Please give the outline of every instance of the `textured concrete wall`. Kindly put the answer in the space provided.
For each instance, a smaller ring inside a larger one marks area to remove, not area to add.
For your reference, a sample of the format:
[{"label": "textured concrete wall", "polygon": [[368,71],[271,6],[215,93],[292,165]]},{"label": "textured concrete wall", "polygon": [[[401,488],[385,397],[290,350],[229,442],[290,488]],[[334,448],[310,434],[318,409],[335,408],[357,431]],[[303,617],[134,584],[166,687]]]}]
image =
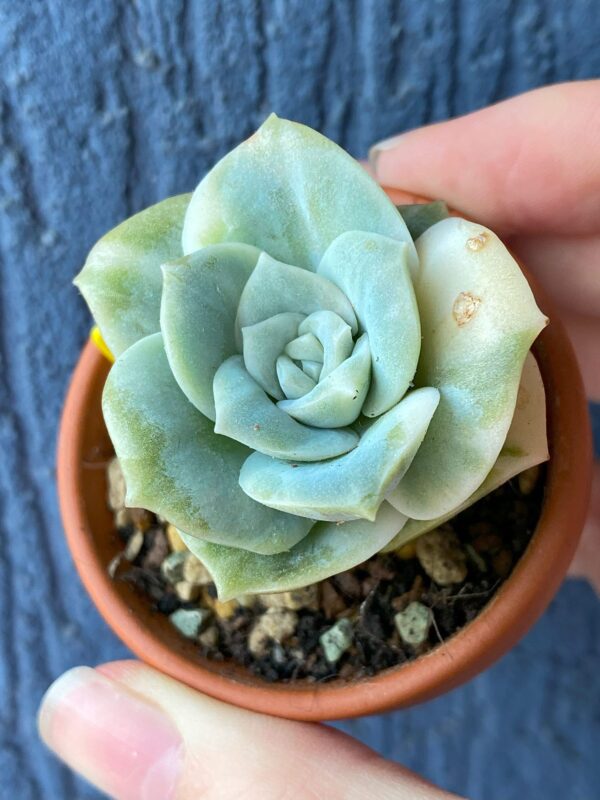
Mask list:
[{"label": "textured concrete wall", "polygon": [[[375,138],[482,106],[507,95],[549,82],[600,75],[600,24],[596,0],[402,0],[187,0],[47,0],[43,2],[0,1],[0,530],[0,797],[34,800],[86,799],[99,796],[60,768],[37,742],[33,715],[47,682],[69,666],[122,656],[126,651],[106,629],[78,583],[62,538],[53,485],[55,436],[65,385],[89,326],[89,317],[69,282],[96,238],[125,216],[169,194],[191,189],[213,161],[258,125],[270,110],[314,125],[361,157]],[[499,665],[460,691],[409,712],[344,724],[346,729],[453,790],[489,800],[530,797],[592,800],[600,795],[600,682],[600,619],[598,603],[584,584],[567,585],[533,633]]]}]

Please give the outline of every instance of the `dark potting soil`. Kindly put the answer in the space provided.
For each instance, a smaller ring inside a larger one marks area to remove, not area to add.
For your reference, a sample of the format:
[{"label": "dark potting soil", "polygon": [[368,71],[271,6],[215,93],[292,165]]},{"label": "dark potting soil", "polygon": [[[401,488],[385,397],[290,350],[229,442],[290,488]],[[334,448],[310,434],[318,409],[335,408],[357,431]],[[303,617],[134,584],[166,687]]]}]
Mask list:
[{"label": "dark potting soil", "polygon": [[442,526],[392,554],[379,554],[359,566],[300,591],[251,597],[220,603],[210,577],[196,558],[186,553],[175,529],[149,512],[139,509],[115,508],[114,497],[112,505],[124,550],[108,567],[113,578],[133,584],[157,613],[167,615],[180,632],[197,643],[199,656],[219,661],[233,660],[269,682],[305,679],[309,681],[348,680],[376,673],[411,660],[442,643],[476,617],[500,587],[527,546],[539,518],[543,495],[543,469],[534,468],[513,479]]}]

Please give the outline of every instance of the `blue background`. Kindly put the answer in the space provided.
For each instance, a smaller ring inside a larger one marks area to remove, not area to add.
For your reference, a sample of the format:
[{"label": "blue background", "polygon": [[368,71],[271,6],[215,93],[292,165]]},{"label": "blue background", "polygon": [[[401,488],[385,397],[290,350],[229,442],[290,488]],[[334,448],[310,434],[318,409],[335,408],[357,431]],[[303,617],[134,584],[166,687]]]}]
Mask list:
[{"label": "blue background", "polygon": [[[0,329],[0,797],[22,800],[89,800],[99,795],[61,767],[36,739],[35,712],[45,686],[68,667],[126,656],[126,651],[104,625],[78,583],[63,539],[54,490],[54,459],[57,424],[67,381],[91,322],[70,282],[95,239],[121,219],[167,195],[191,190],[213,161],[256,128],[270,110],[315,126],[360,157],[374,140],[404,129],[471,110],[514,93],[553,81],[600,76],[600,17],[596,0],[405,1],[250,0],[56,1],[30,3],[0,0],[0,244],[1,250]],[[531,798],[589,800],[600,797],[600,618],[598,601],[587,584],[567,582],[542,620],[523,642],[490,671],[450,695],[409,711],[345,723],[341,727],[447,788],[476,799]]]}]

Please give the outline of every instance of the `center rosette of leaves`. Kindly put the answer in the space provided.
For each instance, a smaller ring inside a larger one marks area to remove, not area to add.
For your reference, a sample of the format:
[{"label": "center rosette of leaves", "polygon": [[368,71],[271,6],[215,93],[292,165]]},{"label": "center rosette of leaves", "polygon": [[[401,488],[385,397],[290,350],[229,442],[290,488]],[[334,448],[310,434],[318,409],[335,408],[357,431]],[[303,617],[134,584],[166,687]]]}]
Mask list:
[{"label": "center rosette of leaves", "polygon": [[290,311],[277,314],[262,321],[242,328],[244,365],[247,371],[265,391],[276,401],[278,406],[300,422],[319,428],[337,428],[349,425],[357,419],[363,406],[370,381],[371,360],[367,333],[362,334],[355,342],[357,326],[355,319],[349,324],[342,315],[331,310],[321,310],[306,314]]},{"label": "center rosette of leaves", "polygon": [[[216,431],[246,443],[267,455],[301,461],[323,460],[340,455],[352,449],[358,441],[357,433],[342,429],[354,422],[359,416],[370,385],[371,359],[367,332],[361,332],[351,303],[342,291],[329,279],[277,261],[262,253],[241,295],[236,321],[236,338],[243,356],[230,358],[218,370],[213,384],[216,413]],[[286,422],[280,411],[313,430]],[[284,436],[274,434],[280,428]],[[248,435],[249,422],[253,433]]]},{"label": "center rosette of leaves", "polygon": [[353,231],[339,235],[325,251],[315,271],[287,264],[247,244],[212,245],[165,265],[160,327],[173,375],[191,402],[215,423],[214,432],[253,449],[240,471],[240,486],[248,496],[266,506],[303,517],[328,520],[374,519],[385,494],[399,481],[415,455],[439,401],[439,391],[430,387],[407,393],[416,369],[420,350],[420,325],[405,243],[377,234]]}]

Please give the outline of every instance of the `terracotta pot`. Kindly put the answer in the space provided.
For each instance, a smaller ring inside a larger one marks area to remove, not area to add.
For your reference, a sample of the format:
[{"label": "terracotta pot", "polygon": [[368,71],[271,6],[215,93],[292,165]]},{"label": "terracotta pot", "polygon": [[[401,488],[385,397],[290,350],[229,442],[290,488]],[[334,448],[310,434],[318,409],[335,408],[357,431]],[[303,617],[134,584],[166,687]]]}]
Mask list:
[{"label": "terracotta pot", "polygon": [[[477,618],[443,644],[414,661],[354,682],[333,682],[318,686],[300,681],[292,685],[266,684],[239,666],[202,660],[195,645],[181,637],[165,616],[151,610],[148,603],[124,582],[112,582],[107,573],[107,565],[122,547],[106,504],[106,463],[113,453],[101,413],[101,393],[110,365],[90,342],[86,345],[74,373],[64,408],[58,446],[58,490],[66,535],[79,575],[105,621],[142,661],[213,697],[256,711],[299,720],[325,720],[370,714],[418,703],[452,689],[485,669],[515,644],[541,615],[562,581],[577,544],[587,510],[591,477],[591,442],[586,401],[574,353],[554,307],[534,281],[530,281],[539,305],[551,320],[534,347],[546,388],[551,455],[541,516],[531,542],[508,579]],[[412,202],[415,197],[389,192],[396,202]]]}]

